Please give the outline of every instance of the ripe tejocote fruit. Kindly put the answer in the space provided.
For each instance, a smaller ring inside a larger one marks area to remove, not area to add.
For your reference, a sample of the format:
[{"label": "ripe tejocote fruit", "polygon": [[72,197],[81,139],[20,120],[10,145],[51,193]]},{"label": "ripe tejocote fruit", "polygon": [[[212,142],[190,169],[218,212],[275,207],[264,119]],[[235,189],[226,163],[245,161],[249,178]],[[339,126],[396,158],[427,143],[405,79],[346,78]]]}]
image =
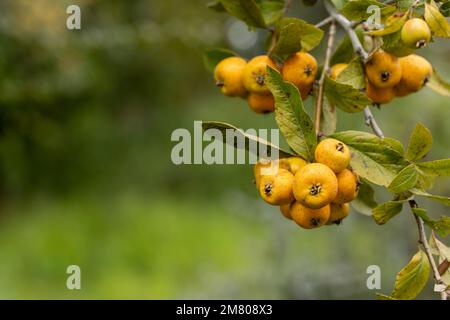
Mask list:
[{"label": "ripe tejocote fruit", "polygon": [[274,98],[272,94],[262,94],[250,93],[247,98],[248,103],[251,109],[255,112],[264,114],[274,112],[275,108]]},{"label": "ripe tejocote fruit", "polygon": [[350,151],[347,146],[343,143],[335,139],[328,138],[321,141],[317,146],[315,152],[315,157],[316,161],[327,166],[336,173],[343,171],[349,164],[351,156]]},{"label": "ripe tejocote fruit", "polygon": [[268,204],[275,205],[282,205],[292,203],[294,199],[292,188],[293,188],[294,176],[292,173],[285,169],[279,169],[278,173],[274,175],[265,175],[261,176],[259,186],[259,191],[261,196]]},{"label": "ripe tejocote fruit", "polygon": [[243,71],[243,82],[244,86],[250,93],[265,94],[269,94],[270,92],[266,84],[266,74],[267,66],[269,66],[276,69],[277,67],[275,62],[269,57],[265,55],[255,57],[248,62]]},{"label": "ripe tejocote fruit", "polygon": [[328,225],[335,224],[339,225],[342,221],[344,219],[348,216],[350,209],[349,203],[339,204],[332,203],[328,206],[330,206],[330,215],[329,219],[326,224]]},{"label": "ripe tejocote fruit", "polygon": [[335,199],[338,191],[338,185],[336,176],[332,170],[324,164],[318,163],[311,163],[301,168],[295,175],[293,190],[295,198],[301,204],[309,208],[317,209],[325,206]]},{"label": "ripe tejocote fruit", "polygon": [[365,66],[366,75],[369,81],[375,86],[379,88],[386,88],[395,86],[401,79],[402,71],[398,58],[392,54],[389,53],[382,50],[377,50],[372,56]]},{"label": "ripe tejocote fruit", "polygon": [[291,213],[290,215],[291,205],[294,203],[288,203],[290,204],[281,205],[280,207],[280,211],[283,215],[285,217],[288,219],[292,220]]},{"label": "ripe tejocote fruit", "polygon": [[429,27],[427,23],[423,19],[417,18],[412,18],[405,22],[402,28],[401,33],[401,39],[403,43],[407,46],[411,48],[421,48],[427,45],[431,38],[431,32]]},{"label": "ripe tejocote fruit", "polygon": [[430,63],[424,58],[420,56],[413,54],[399,59],[402,70],[402,77],[400,81],[395,88],[395,94],[398,96],[404,96],[410,93],[415,92],[421,89],[427,82],[433,73],[433,69]]},{"label": "ripe tejocote fruit", "polygon": [[289,170],[289,166],[285,160],[286,159],[272,160],[264,159],[266,160],[261,160],[259,161],[255,164],[253,169],[255,184],[258,190],[259,190],[260,181],[262,176],[267,175],[273,175],[277,174],[279,169],[284,169]]},{"label": "ripe tejocote fruit", "polygon": [[330,70],[330,78],[334,80],[336,80],[337,76],[349,65],[345,63],[339,63],[334,65],[333,65]]},{"label": "ripe tejocote fruit", "polygon": [[311,229],[319,227],[325,224],[329,220],[330,214],[330,206],[328,205],[318,209],[313,209],[303,206],[300,202],[295,202],[291,205],[290,214],[293,220],[301,227],[307,229]]},{"label": "ripe tejocote fruit", "polygon": [[291,158],[282,159],[283,161],[284,159],[288,166],[288,170],[295,175],[300,169],[308,164],[308,162],[303,159],[299,157],[289,157]]},{"label": "ripe tejocote fruit", "polygon": [[337,175],[338,185],[338,192],[336,197],[333,201],[333,203],[342,204],[350,202],[356,198],[358,194],[359,187],[359,183],[357,175],[353,172],[347,169],[345,169]]},{"label": "ripe tejocote fruit", "polygon": [[[297,52],[287,59],[284,63],[282,69],[282,73],[284,80],[291,82],[295,85],[301,90],[303,88],[309,88],[312,84],[314,82],[318,67],[316,59],[308,53],[304,52]],[[303,100],[303,93],[302,98]]]},{"label": "ripe tejocote fruit", "polygon": [[243,84],[242,77],[244,69],[247,63],[244,59],[237,57],[228,57],[219,62],[215,68],[214,75],[216,81],[216,85],[220,88],[222,93],[227,96],[240,96],[242,97],[246,95],[246,90]]},{"label": "ripe tejocote fruit", "polygon": [[366,93],[369,98],[376,104],[385,104],[391,101],[396,96],[394,88],[389,87],[387,88],[378,88],[368,81],[366,81]]}]

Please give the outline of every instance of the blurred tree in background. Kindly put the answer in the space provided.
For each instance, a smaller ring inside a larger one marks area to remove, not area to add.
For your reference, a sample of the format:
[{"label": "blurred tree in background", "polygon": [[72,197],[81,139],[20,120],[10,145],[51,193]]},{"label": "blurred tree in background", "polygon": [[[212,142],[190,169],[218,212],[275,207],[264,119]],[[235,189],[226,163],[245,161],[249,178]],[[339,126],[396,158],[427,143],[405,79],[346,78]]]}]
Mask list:
[{"label": "blurred tree in background", "polygon": [[[49,0],[5,0],[0,2],[0,191],[2,209],[0,220],[0,298],[56,298],[60,297],[107,298],[371,298],[375,295],[365,287],[366,267],[373,263],[382,266],[384,284],[390,285],[398,268],[407,262],[415,234],[409,220],[400,216],[382,231],[371,219],[354,213],[345,226],[307,233],[279,220],[277,210],[259,203],[252,181],[252,168],[248,165],[224,166],[174,166],[170,159],[172,131],[177,128],[192,128],[194,119],[216,119],[233,123],[244,128],[275,127],[273,116],[255,117],[244,102],[225,98],[213,86],[212,76],[203,66],[202,53],[209,46],[229,47],[248,57],[264,51],[265,34],[251,33],[239,22],[208,10],[206,1],[148,0],[57,1]],[[376,114],[387,136],[398,136],[405,143],[415,121],[422,121],[435,136],[432,159],[448,157],[449,113],[448,98],[425,91],[391,103]],[[438,43],[422,51],[446,79],[450,79],[450,68],[446,59],[450,53],[449,44]],[[83,274],[83,288],[79,293],[65,289],[65,268],[70,264],[80,264]],[[82,11],[82,31],[66,30],[66,6],[79,4]],[[296,2],[291,13],[317,23],[325,15],[321,6],[305,7]],[[362,114],[340,114],[339,128],[366,130]],[[436,194],[450,194],[450,186],[437,184]],[[437,217],[444,208],[429,202]]]}]

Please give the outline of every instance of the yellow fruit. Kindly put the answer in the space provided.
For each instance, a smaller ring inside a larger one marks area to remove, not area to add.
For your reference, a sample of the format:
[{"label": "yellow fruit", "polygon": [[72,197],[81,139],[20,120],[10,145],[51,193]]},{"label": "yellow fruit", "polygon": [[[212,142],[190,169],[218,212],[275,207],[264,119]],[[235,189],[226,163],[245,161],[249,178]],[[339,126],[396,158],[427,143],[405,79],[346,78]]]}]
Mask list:
[{"label": "yellow fruit", "polygon": [[345,168],[343,171],[337,174],[338,188],[338,192],[336,197],[333,201],[333,203],[341,204],[350,202],[356,198],[358,194],[359,187],[359,183],[357,175],[353,172]]},{"label": "yellow fruit", "polygon": [[242,79],[243,71],[247,63],[244,59],[237,57],[230,57],[226,58],[219,62],[215,68],[214,75],[216,82],[217,86],[220,87],[222,93],[227,96],[246,96],[246,91]]},{"label": "yellow fruit", "polygon": [[261,196],[268,204],[275,205],[282,205],[291,203],[294,201],[293,190],[294,175],[287,170],[283,169],[279,169],[278,173],[274,175],[264,175],[260,177],[259,191]]},{"label": "yellow fruit", "polygon": [[342,221],[344,219],[348,216],[350,209],[350,207],[348,203],[340,204],[331,203],[330,206],[330,215],[329,219],[326,224],[328,225],[335,224],[339,225]]},{"label": "yellow fruit", "polygon": [[269,94],[270,92],[266,85],[266,72],[267,66],[269,66],[276,69],[277,67],[275,62],[269,57],[265,55],[255,57],[248,62],[243,71],[243,82],[244,86],[250,93],[265,94]]},{"label": "yellow fruit", "polygon": [[337,76],[349,65],[345,63],[339,63],[334,65],[333,65],[330,70],[330,78],[336,80]]},{"label": "yellow fruit", "polygon": [[255,164],[253,169],[255,184],[258,190],[259,190],[259,186],[260,182],[262,176],[267,175],[273,175],[277,174],[279,169],[284,169],[289,170],[289,166],[285,160],[285,159],[274,160],[270,160],[266,159],[265,161],[260,160]]},{"label": "yellow fruit", "polygon": [[420,56],[413,54],[399,59],[402,70],[402,77],[400,81],[395,88],[395,94],[398,96],[404,96],[413,92],[420,90],[427,82],[433,73],[433,69],[430,63],[424,58]]},{"label": "yellow fruit", "polygon": [[294,202],[291,207],[290,214],[293,220],[301,227],[307,229],[311,229],[319,227],[325,224],[329,220],[330,214],[330,206],[328,205],[318,209],[312,209],[304,206],[298,202]]},{"label": "yellow fruit", "polygon": [[366,93],[369,98],[376,104],[385,104],[389,102],[396,97],[394,88],[378,88],[376,87],[368,81],[366,81]]},{"label": "yellow fruit", "polygon": [[260,94],[250,93],[247,98],[248,103],[250,107],[254,112],[264,114],[273,112],[275,109],[275,105],[274,98],[272,94],[266,94],[262,95]]},{"label": "yellow fruit", "polygon": [[403,43],[407,46],[411,48],[421,48],[427,45],[431,38],[431,32],[429,27],[427,23],[423,19],[417,18],[412,18],[405,22],[402,28],[401,33],[401,39]]},{"label": "yellow fruit", "polygon": [[327,166],[336,173],[343,171],[349,164],[351,156],[349,148],[343,143],[335,139],[328,138],[321,141],[317,146],[315,152],[315,157],[316,161],[323,164]]},{"label": "yellow fruit", "polygon": [[337,178],[333,171],[325,165],[320,163],[312,163],[305,166],[298,170],[295,176],[293,188],[294,195],[296,200],[303,205],[309,208],[317,209],[325,206],[335,199],[338,189]]},{"label": "yellow fruit", "polygon": [[284,63],[282,69],[282,73],[284,80],[288,81],[292,83],[298,87],[300,91],[303,91],[302,95],[302,99],[311,90],[311,86],[315,79],[318,67],[316,59],[308,53],[304,52],[297,52],[287,59]]},{"label": "yellow fruit", "polygon": [[280,207],[280,211],[283,215],[286,218],[292,220],[292,218],[290,213],[291,205],[294,203],[288,203],[290,204],[281,205]]},{"label": "yellow fruit", "polygon": [[401,68],[400,63],[397,57],[389,53],[382,50],[377,50],[372,56],[365,66],[366,75],[369,81],[375,86],[379,88],[386,88],[395,86],[399,82],[401,78]]},{"label": "yellow fruit", "polygon": [[293,174],[295,175],[300,169],[308,164],[308,162],[303,159],[299,157],[289,157],[291,158],[282,159],[285,160],[288,166],[288,170]]}]

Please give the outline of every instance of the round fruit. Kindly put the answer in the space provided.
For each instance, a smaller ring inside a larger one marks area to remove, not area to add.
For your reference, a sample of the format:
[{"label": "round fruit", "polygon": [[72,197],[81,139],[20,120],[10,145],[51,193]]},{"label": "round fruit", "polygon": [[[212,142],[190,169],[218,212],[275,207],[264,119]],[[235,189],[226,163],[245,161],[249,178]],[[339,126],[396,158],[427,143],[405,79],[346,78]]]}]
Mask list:
[{"label": "round fruit", "polygon": [[338,187],[338,193],[336,197],[333,201],[333,203],[341,204],[350,202],[356,198],[358,194],[359,187],[359,183],[357,175],[353,172],[347,169],[345,169],[337,175]]},{"label": "round fruit", "polygon": [[342,221],[344,219],[348,216],[350,209],[350,207],[348,203],[340,204],[331,203],[330,206],[330,215],[329,219],[326,224],[328,225],[335,224],[339,225]]},{"label": "round fruit", "polygon": [[292,220],[291,213],[290,215],[291,205],[294,203],[288,203],[290,204],[281,205],[280,207],[280,211],[283,215],[286,218]]},{"label": "round fruit", "polygon": [[334,65],[333,65],[330,70],[330,78],[334,80],[336,80],[337,76],[349,65],[345,63],[339,63]]},{"label": "round fruit", "polygon": [[274,175],[265,175],[261,176],[259,187],[259,191],[261,196],[263,200],[272,205],[280,205],[292,203],[294,201],[293,190],[294,175],[285,169],[279,169],[278,173]]},{"label": "round fruit", "polygon": [[280,168],[284,169],[289,170],[289,166],[285,161],[285,159],[275,160],[271,160],[265,159],[264,161],[262,160],[259,161],[255,164],[253,169],[255,184],[259,191],[259,189],[260,181],[262,176],[267,175],[273,175],[277,174]]},{"label": "round fruit", "polygon": [[398,96],[404,96],[410,93],[415,92],[419,90],[427,83],[433,72],[433,69],[430,63],[424,58],[420,56],[414,54],[399,59],[401,64],[402,72],[402,77],[400,81],[395,88],[395,94]]},{"label": "round fruit", "polygon": [[411,48],[421,48],[427,45],[431,38],[431,32],[429,27],[427,23],[423,19],[417,18],[412,18],[405,22],[402,28],[401,33],[401,39],[403,43],[407,46]]},{"label": "round fruit", "polygon": [[366,81],[366,93],[369,98],[376,104],[385,104],[391,101],[396,95],[394,89],[395,88],[378,88],[368,81]]},{"label": "round fruit", "polygon": [[296,200],[303,205],[309,208],[317,209],[325,206],[335,199],[338,189],[337,178],[333,171],[325,165],[320,163],[312,163],[305,166],[298,170],[295,176],[293,188],[294,195]]},{"label": "round fruit", "polygon": [[319,227],[325,224],[329,220],[330,214],[330,206],[328,205],[318,209],[312,209],[304,206],[298,202],[294,202],[291,207],[290,214],[293,220],[301,227],[307,229],[311,229]]},{"label": "round fruit", "polygon": [[270,113],[274,111],[275,109],[275,105],[274,98],[272,94],[266,94],[262,95],[260,94],[250,93],[247,98],[248,103],[250,107],[254,112],[264,114]]},{"label": "round fruit", "polygon": [[291,158],[282,159],[285,160],[288,166],[288,170],[293,174],[295,175],[300,169],[308,164],[308,162],[303,159],[299,157],[289,157]]},{"label": "round fruit", "polygon": [[349,164],[351,156],[349,148],[343,143],[335,139],[328,138],[321,141],[317,146],[315,152],[315,157],[316,161],[323,164],[327,166],[336,173],[343,171]]},{"label": "round fruit", "polygon": [[283,64],[282,73],[284,80],[291,82],[299,88],[308,87],[314,82],[318,67],[316,59],[308,53],[304,52],[297,52],[287,59]]},{"label": "round fruit", "polygon": [[313,83],[312,83],[309,85],[302,86],[298,88],[300,93],[301,97],[302,100],[306,100],[310,94],[313,86]]},{"label": "round fruit", "polygon": [[401,72],[402,70],[398,58],[392,54],[389,53],[382,50],[377,50],[372,56],[365,66],[366,75],[369,81],[375,86],[379,88],[386,88],[395,86],[399,82],[401,78]]},{"label": "round fruit", "polygon": [[266,72],[267,66],[269,66],[276,69],[276,65],[274,61],[269,57],[265,55],[255,57],[248,62],[243,71],[243,82],[244,86],[250,93],[265,94],[269,94],[270,92],[266,85]]},{"label": "round fruit", "polygon": [[220,88],[222,93],[227,96],[246,96],[246,91],[242,79],[243,71],[247,63],[244,59],[237,57],[228,57],[219,62],[215,68],[214,75],[216,81],[216,85]]}]

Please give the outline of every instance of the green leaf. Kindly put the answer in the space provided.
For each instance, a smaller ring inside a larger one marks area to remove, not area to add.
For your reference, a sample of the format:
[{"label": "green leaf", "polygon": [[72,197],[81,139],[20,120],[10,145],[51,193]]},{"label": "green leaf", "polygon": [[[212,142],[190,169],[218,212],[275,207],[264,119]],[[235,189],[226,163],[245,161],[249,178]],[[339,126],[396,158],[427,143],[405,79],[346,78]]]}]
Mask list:
[{"label": "green leaf", "polygon": [[348,1],[349,3],[349,0],[331,0],[331,1],[337,9],[337,10],[341,11],[344,6],[345,6]]},{"label": "green leaf", "polygon": [[415,52],[415,50],[411,48],[406,46],[401,40],[401,29],[397,31],[383,36],[382,39],[383,39],[383,43],[382,48],[386,51],[395,55],[399,57],[403,57],[411,54]]},{"label": "green leaf", "polygon": [[412,7],[413,4],[415,0],[400,0],[396,2],[396,6],[401,10],[406,10]]},{"label": "green leaf", "polygon": [[419,177],[415,165],[411,164],[406,167],[399,172],[394,178],[388,187],[389,191],[396,194],[404,192],[413,188],[417,183]]},{"label": "green leaf", "polygon": [[325,95],[323,98],[322,112],[321,114],[320,131],[325,135],[329,135],[333,134],[336,130],[337,121],[337,117],[336,108],[328,102],[328,100]]},{"label": "green leaf", "polygon": [[450,176],[450,159],[440,159],[442,160],[437,160],[433,161],[417,163],[417,165],[421,170],[427,174],[434,176]]},{"label": "green leaf", "polygon": [[450,26],[448,22],[444,16],[439,12],[439,10],[432,0],[432,4],[425,3],[425,11],[424,16],[425,20],[429,26],[434,36],[439,37],[450,37]]},{"label": "green leaf", "polygon": [[267,1],[257,0],[257,3],[260,8],[263,17],[266,25],[269,25],[275,23],[280,19],[283,17],[284,13],[285,4],[283,0],[277,0]]},{"label": "green leaf", "polygon": [[[354,51],[352,43],[348,35],[346,35],[341,42],[333,54],[331,58],[330,63],[332,65],[339,63],[349,63],[352,59],[354,56]],[[359,39],[361,42],[363,39],[364,35],[363,31],[359,28],[358,28],[354,31],[356,32]]]},{"label": "green leaf", "polygon": [[449,17],[450,15],[450,2],[445,2],[447,3],[443,3],[440,8],[440,12],[446,17]]},{"label": "green leaf", "polygon": [[432,144],[432,135],[430,131],[426,127],[419,123],[417,123],[410,136],[409,143],[407,148],[406,159],[413,161],[419,160],[423,158],[427,154],[431,148]]},{"label": "green leaf", "polygon": [[317,140],[312,121],[305,110],[297,87],[291,83],[283,81],[281,74],[268,66],[267,71],[267,84],[275,99],[275,118],[278,126],[290,147],[299,155],[308,160],[314,161],[314,152],[317,144]]},{"label": "green leaf", "polygon": [[238,56],[236,53],[230,50],[221,48],[212,48],[206,50],[203,55],[203,61],[206,69],[209,71],[213,72],[217,64],[222,60],[228,57],[234,56]]},{"label": "green leaf", "polygon": [[342,110],[349,113],[353,113],[362,111],[366,106],[373,102],[362,92],[358,89],[350,85],[337,82],[329,77],[327,76],[325,80],[325,93],[330,103],[336,106]]},{"label": "green leaf", "polygon": [[260,9],[254,0],[221,0],[220,2],[228,13],[233,16],[245,22],[249,27],[264,28],[266,27],[266,25]]},{"label": "green leaf", "polygon": [[337,76],[336,80],[337,82],[349,85],[357,89],[361,89],[365,87],[365,80],[364,69],[363,64],[360,58],[357,58],[352,60],[344,70]]},{"label": "green leaf", "polygon": [[450,97],[450,83],[444,80],[436,71],[437,70],[433,70],[433,73],[430,78],[426,85],[431,89],[436,92],[444,96]]},{"label": "green leaf", "polygon": [[374,36],[384,36],[399,31],[407,20],[409,16],[409,11],[408,11],[399,19],[393,20],[395,21],[388,25],[383,29],[377,30],[367,32],[367,34]]},{"label": "green leaf", "polygon": [[373,218],[377,224],[382,225],[401,212],[403,204],[406,200],[393,201],[395,200],[391,201],[390,201],[383,203],[372,209],[372,216]]},{"label": "green leaf", "polygon": [[449,233],[450,235],[450,217],[446,216],[442,216],[437,220],[432,220],[428,215],[425,209],[421,208],[411,208],[414,213],[414,214],[421,218],[424,222],[426,224],[439,234],[440,236],[444,237],[448,236]]},{"label": "green leaf", "polygon": [[342,10],[342,14],[351,20],[365,20],[374,13],[370,11],[368,13],[367,10],[370,6],[374,5],[381,9],[381,15],[383,16],[391,14],[396,11],[396,7],[391,5],[387,5],[378,1],[374,0],[360,0],[358,1],[350,1],[344,6]]},{"label": "green leaf", "polygon": [[303,20],[295,18],[282,18],[277,25],[277,42],[273,52],[279,55],[285,55],[294,53],[303,49],[306,51],[310,51],[319,44],[323,37],[324,32],[320,29],[310,24]]},{"label": "green leaf", "polygon": [[267,149],[267,154],[269,157],[275,153],[273,152],[278,152],[280,158],[293,156],[293,154],[289,152],[283,150],[270,142],[258,137],[254,135],[249,134],[245,132],[241,129],[235,127],[227,123],[215,121],[202,121],[202,127],[204,131],[211,129],[217,129],[221,131],[225,143],[233,143],[232,146],[238,149],[238,146],[234,138],[233,141],[226,141],[226,130],[232,130],[238,137],[238,139],[244,139],[245,143],[245,150],[249,151],[250,143],[252,142],[258,144],[258,148],[263,147]]},{"label": "green leaf", "polygon": [[409,191],[415,195],[430,199],[441,203],[445,205],[450,206],[450,197],[443,196],[430,194],[420,189],[414,188]]},{"label": "green leaf", "polygon": [[413,257],[407,265],[397,274],[393,292],[392,291],[391,297],[398,299],[407,300],[414,299],[422,290],[425,286],[427,282],[429,277],[430,265],[425,253],[423,251],[419,250]]},{"label": "green leaf", "polygon": [[397,173],[407,164],[398,149],[398,143],[395,147],[391,139],[382,139],[373,134],[359,131],[342,131],[329,136],[345,143],[350,149],[352,156],[350,163],[351,167],[356,171],[359,176],[375,184],[379,185],[388,186]]},{"label": "green leaf", "polygon": [[358,212],[368,216],[372,216],[372,210],[378,205],[374,198],[374,192],[373,188],[365,181],[363,179],[360,183],[358,195],[356,199],[351,202],[351,206]]},{"label": "green leaf", "polygon": [[226,11],[222,4],[219,0],[215,1],[213,1],[207,4],[207,7],[212,10],[221,13],[226,12]]}]

